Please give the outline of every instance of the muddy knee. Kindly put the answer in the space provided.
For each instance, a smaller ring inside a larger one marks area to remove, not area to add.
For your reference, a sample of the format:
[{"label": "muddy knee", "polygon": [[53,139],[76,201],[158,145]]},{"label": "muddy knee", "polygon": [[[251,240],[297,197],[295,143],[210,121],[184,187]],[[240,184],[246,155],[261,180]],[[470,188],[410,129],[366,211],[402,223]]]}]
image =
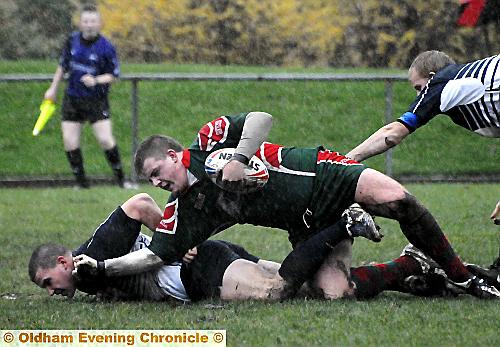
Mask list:
[{"label": "muddy knee", "polygon": [[375,215],[397,220],[401,223],[408,224],[414,223],[425,214],[429,212],[414,196],[407,192],[405,192],[404,198],[394,201],[377,204],[361,204],[362,207],[368,212]]}]

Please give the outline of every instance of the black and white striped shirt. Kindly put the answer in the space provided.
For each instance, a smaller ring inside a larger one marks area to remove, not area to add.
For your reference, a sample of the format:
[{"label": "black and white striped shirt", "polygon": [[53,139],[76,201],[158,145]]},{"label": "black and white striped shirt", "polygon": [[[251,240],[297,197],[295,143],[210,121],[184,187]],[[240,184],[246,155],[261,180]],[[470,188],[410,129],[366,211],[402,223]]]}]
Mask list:
[{"label": "black and white striped shirt", "polygon": [[500,55],[490,57],[465,64],[452,64],[437,72],[428,82],[406,113],[397,120],[402,123],[411,131],[423,126],[438,114],[447,114],[453,122],[480,135],[490,137],[500,137]]}]

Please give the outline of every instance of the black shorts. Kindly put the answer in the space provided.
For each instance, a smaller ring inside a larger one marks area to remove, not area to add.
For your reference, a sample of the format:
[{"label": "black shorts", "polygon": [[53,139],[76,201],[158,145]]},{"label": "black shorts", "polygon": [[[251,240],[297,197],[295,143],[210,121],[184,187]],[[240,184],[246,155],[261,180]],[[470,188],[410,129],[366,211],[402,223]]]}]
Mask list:
[{"label": "black shorts", "polygon": [[224,274],[229,265],[237,259],[245,259],[257,263],[259,258],[249,253],[242,247],[226,241],[218,240],[207,240],[197,247],[197,255],[190,264],[183,263],[181,270],[181,279],[188,295],[193,302],[205,299],[216,298],[220,298],[220,288],[222,284]]},{"label": "black shorts", "polygon": [[76,97],[65,94],[64,97],[62,107],[62,121],[70,121],[83,123],[87,121],[94,123],[101,120],[110,119],[110,114],[108,98],[106,97],[102,98],[88,97]]}]

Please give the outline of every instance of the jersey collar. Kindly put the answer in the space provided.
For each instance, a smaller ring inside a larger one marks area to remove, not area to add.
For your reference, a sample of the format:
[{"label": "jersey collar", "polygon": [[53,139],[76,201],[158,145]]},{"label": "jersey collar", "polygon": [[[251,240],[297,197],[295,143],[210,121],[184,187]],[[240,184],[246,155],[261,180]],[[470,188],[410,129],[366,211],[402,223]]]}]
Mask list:
[{"label": "jersey collar", "polygon": [[190,156],[190,152],[188,149],[184,149],[183,152],[182,163],[186,169],[187,173],[188,182],[189,188],[199,180],[191,173],[189,169],[190,165],[190,161],[191,157]]},{"label": "jersey collar", "polygon": [[186,169],[189,169],[190,165],[190,153],[188,149],[184,149],[183,152],[182,163]]}]

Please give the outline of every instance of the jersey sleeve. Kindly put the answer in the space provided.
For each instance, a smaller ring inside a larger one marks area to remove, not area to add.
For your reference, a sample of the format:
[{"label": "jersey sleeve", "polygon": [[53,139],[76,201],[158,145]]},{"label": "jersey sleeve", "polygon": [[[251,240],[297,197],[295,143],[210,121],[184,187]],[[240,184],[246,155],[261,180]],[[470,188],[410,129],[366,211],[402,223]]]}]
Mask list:
[{"label": "jersey sleeve", "polygon": [[239,256],[243,259],[256,263],[259,261],[259,257],[256,256],[250,253],[243,247],[239,245],[223,240],[218,240],[221,242],[225,244],[233,251]]},{"label": "jersey sleeve", "polygon": [[127,216],[119,206],[95,231],[91,238],[78,248],[74,253],[76,255],[81,254],[85,254],[97,260],[102,260],[119,257],[129,253],[135,242],[141,230],[142,223]]},{"label": "jersey sleeve", "polygon": [[107,73],[111,74],[116,77],[119,77],[120,73],[120,66],[116,50],[112,44],[108,41],[105,42],[107,42],[106,49],[104,57],[104,66],[103,73]]},{"label": "jersey sleeve", "polygon": [[74,35],[70,35],[66,40],[62,49],[60,58],[59,59],[59,64],[62,68],[65,73],[69,72],[70,68],[71,52],[71,43],[73,36]]},{"label": "jersey sleeve", "polygon": [[240,140],[244,124],[248,113],[242,113],[242,114],[231,116],[221,116],[205,124],[199,131],[196,138],[189,148],[204,151],[211,151],[223,148],[235,148],[238,144]]},{"label": "jersey sleeve", "polygon": [[414,131],[418,128],[426,124],[437,115],[441,113],[440,106],[441,101],[440,100],[443,89],[446,84],[431,80],[431,81],[422,91],[416,99],[410,106],[407,112],[402,115],[398,120],[401,123],[407,127],[410,132]]}]

